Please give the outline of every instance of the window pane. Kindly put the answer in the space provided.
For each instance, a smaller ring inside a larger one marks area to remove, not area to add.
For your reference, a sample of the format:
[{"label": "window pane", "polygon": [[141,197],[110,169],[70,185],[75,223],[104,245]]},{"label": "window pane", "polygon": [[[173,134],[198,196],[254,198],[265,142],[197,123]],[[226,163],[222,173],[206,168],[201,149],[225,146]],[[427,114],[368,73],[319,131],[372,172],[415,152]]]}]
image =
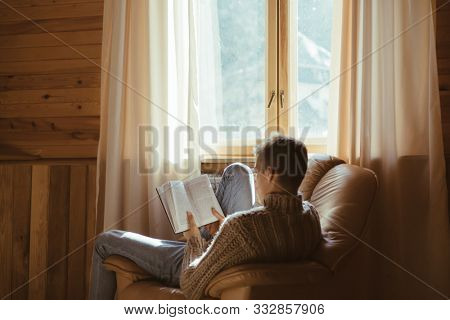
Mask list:
[{"label": "window pane", "polygon": [[265,57],[266,35],[265,29],[266,9],[265,0],[202,0],[198,2],[199,8],[198,30],[199,58],[199,101],[200,127],[210,126],[219,129],[219,142],[225,143],[231,140],[241,140],[243,128],[254,127],[249,136],[255,136],[256,127],[262,132],[265,120]]},{"label": "window pane", "polygon": [[331,37],[332,21],[332,0],[298,0],[298,8],[297,23],[298,27],[297,42],[297,58],[298,68],[296,92],[297,110],[297,123],[301,132],[307,132],[306,139],[327,138],[327,119],[329,94],[330,66]]}]

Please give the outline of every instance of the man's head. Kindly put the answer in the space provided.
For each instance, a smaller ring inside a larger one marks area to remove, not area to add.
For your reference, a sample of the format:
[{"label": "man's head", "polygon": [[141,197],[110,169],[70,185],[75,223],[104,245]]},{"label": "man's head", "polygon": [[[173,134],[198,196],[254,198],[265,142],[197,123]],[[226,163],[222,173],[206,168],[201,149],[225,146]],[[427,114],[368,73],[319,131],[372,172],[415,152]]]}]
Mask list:
[{"label": "man's head", "polygon": [[295,139],[283,136],[276,136],[259,147],[256,152],[256,166],[255,164],[256,177],[255,182],[257,194],[260,200],[264,199],[266,194],[275,192],[297,194],[297,191],[306,173],[308,157],[306,147],[302,142]]}]

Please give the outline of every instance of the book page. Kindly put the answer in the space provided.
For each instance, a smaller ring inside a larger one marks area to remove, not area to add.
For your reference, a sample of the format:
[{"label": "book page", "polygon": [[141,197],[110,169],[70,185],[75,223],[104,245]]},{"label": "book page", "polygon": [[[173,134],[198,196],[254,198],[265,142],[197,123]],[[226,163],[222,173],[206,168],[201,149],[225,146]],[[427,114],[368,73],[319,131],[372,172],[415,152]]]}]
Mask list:
[{"label": "book page", "polygon": [[199,227],[213,222],[217,221],[218,219],[212,215],[211,208],[214,207],[220,214],[224,215],[219,203],[218,202],[213,190],[211,184],[207,175],[202,175],[184,183],[190,200],[194,209],[194,214],[196,217],[196,222]]},{"label": "book page", "polygon": [[176,230],[180,229],[179,228],[178,221],[177,222],[175,218],[174,220],[175,210],[173,200],[171,193],[171,189],[170,182],[168,182],[156,188],[159,197],[162,203],[165,212],[174,231],[176,233],[181,232]]},{"label": "book page", "polygon": [[[192,212],[195,217],[195,211],[190,201],[185,188],[183,182],[179,181],[170,181],[171,189],[171,193],[175,209],[174,220],[176,220],[179,228],[176,231],[176,233],[188,230],[187,215],[188,211]],[[197,219],[194,220],[198,223]]]}]

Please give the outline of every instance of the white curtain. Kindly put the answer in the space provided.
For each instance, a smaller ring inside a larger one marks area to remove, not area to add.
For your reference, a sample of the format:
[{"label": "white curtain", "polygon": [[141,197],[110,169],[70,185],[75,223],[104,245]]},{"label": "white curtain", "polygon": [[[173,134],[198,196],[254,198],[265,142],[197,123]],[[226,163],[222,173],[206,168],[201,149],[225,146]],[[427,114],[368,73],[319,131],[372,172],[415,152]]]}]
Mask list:
[{"label": "white curtain", "polygon": [[[208,110],[212,110],[215,112],[204,112],[199,115],[200,123],[210,125],[216,127],[223,122],[223,112],[222,108],[223,104],[222,95],[222,79],[220,43],[219,17],[218,16],[217,0],[195,0],[197,11],[197,49],[198,61],[201,62],[198,68],[199,96],[199,106],[207,106]],[[208,142],[204,141],[205,145]]]},{"label": "white curtain", "polygon": [[449,295],[450,250],[446,184],[438,85],[432,6],[430,0],[336,0],[332,52],[332,74],[329,125],[329,153],[339,156],[350,163],[373,169],[379,178],[380,187],[370,225],[370,231],[366,241],[372,247],[369,251],[371,278],[362,285],[369,289],[370,297],[395,298],[442,298]]},{"label": "white curtain", "polygon": [[104,216],[104,229],[123,229],[161,238],[172,238],[173,234],[156,193],[155,188],[169,179],[182,179],[199,173],[199,165],[196,132],[198,128],[197,95],[197,74],[195,1],[181,1],[115,0],[105,2],[103,37],[101,107],[101,131],[98,158],[98,216]]}]

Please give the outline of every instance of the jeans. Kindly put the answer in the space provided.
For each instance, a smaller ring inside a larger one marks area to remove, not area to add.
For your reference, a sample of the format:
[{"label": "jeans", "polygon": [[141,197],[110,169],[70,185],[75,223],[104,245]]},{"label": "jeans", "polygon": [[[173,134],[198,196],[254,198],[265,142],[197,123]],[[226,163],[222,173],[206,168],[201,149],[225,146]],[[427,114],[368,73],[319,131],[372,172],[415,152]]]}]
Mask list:
[{"label": "jeans", "polygon": [[[92,273],[90,293],[90,299],[114,299],[116,288],[115,273],[104,268],[102,262],[111,255],[120,255],[132,260],[140,267],[159,280],[169,286],[179,287],[179,282],[185,246],[185,242],[155,239],[138,234],[119,230],[113,230],[102,233],[97,237],[93,254]],[[216,191],[216,196],[225,216],[240,211],[248,210],[254,205],[255,197],[253,174],[249,167],[236,162],[225,169]]]}]

